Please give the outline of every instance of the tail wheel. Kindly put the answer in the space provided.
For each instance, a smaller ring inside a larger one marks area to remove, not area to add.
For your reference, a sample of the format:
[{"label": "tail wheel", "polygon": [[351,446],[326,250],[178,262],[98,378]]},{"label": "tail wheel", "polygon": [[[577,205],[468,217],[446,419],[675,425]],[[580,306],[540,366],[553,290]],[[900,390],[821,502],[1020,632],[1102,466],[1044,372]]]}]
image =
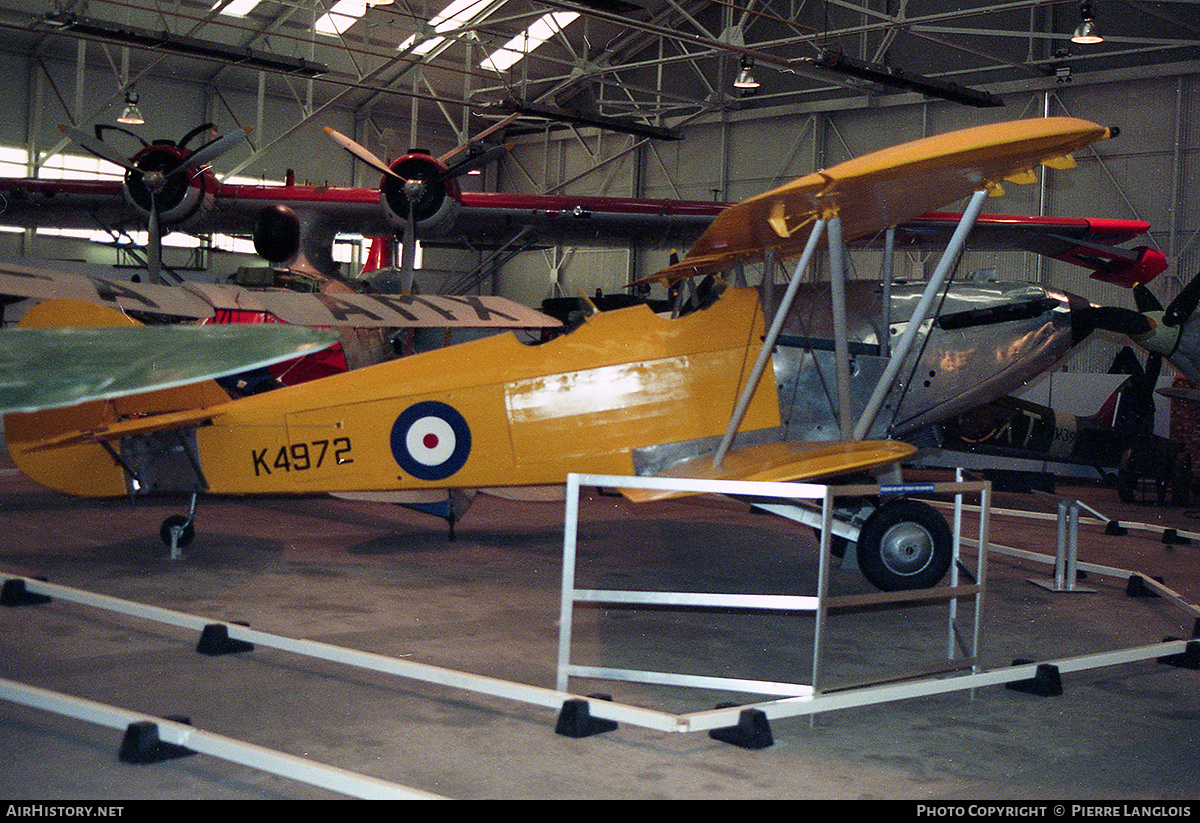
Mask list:
[{"label": "tail wheel", "polygon": [[882,591],[907,590],[933,587],[943,578],[952,561],[953,539],[948,525],[942,515],[929,505],[912,500],[899,499],[885,502],[863,523],[857,544],[857,557],[859,568],[868,581]]},{"label": "tail wheel", "polygon": [[173,515],[165,519],[160,529],[160,537],[165,545],[169,547],[182,549],[188,547],[194,539],[195,529],[191,518],[183,515]]}]

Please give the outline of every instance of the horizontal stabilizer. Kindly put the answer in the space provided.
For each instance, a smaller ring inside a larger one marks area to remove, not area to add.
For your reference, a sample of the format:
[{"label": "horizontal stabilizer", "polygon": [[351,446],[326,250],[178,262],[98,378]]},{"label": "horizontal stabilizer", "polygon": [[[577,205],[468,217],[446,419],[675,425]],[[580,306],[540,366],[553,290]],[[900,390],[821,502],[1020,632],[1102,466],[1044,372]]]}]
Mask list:
[{"label": "horizontal stabilizer", "polygon": [[[904,442],[887,440],[881,441],[795,442],[772,442],[730,449],[720,467],[713,466],[713,455],[706,454],[679,462],[653,476],[699,479],[769,482],[806,481],[883,467],[903,461],[916,453],[916,448]],[[621,492],[634,503],[684,496],[685,492],[649,489],[625,489]]]},{"label": "horizontal stabilizer", "polygon": [[1165,387],[1157,390],[1158,393],[1173,400],[1178,400],[1197,403],[1200,403],[1200,389],[1185,387]]},{"label": "horizontal stabilizer", "polygon": [[215,415],[210,407],[149,415],[85,430],[68,431],[37,441],[25,442],[24,449],[30,452],[56,449],[86,443],[112,442],[128,437],[197,426],[211,421]]}]

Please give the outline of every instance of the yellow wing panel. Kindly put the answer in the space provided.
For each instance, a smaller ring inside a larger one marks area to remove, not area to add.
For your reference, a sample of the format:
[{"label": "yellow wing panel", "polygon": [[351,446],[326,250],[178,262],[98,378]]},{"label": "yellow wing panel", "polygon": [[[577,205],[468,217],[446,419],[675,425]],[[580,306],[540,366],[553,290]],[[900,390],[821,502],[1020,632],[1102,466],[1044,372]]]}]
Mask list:
[{"label": "yellow wing panel", "polygon": [[[719,468],[713,465],[712,455],[703,455],[680,462],[654,476],[700,479],[769,482],[808,481],[887,466],[905,460],[917,452],[916,448],[902,441],[885,441],[813,442],[775,442],[731,449]],[[635,503],[683,496],[688,493],[653,489],[624,489],[622,494]]]},{"label": "yellow wing panel", "polygon": [[813,221],[836,214],[842,218],[844,239],[851,240],[908,220],[1006,180],[1020,182],[1030,179],[1030,171],[1039,164],[1060,164],[1070,153],[1110,134],[1108,129],[1085,120],[1063,117],[1013,121],[961,130],[884,149],[814,173],[723,210],[681,262],[652,276],[646,280],[671,279],[719,271],[740,260],[760,259],[766,249],[774,249],[780,258],[797,255],[806,241]]}]

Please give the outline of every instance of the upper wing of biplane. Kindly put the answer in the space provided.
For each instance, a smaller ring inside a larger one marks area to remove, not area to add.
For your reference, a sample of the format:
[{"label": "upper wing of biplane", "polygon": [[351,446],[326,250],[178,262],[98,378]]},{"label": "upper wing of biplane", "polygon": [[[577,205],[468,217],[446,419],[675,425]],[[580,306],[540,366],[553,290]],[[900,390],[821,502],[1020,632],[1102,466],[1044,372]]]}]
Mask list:
[{"label": "upper wing of biplane", "polygon": [[332,332],[292,326],[162,326],[116,325],[86,328],[43,326],[60,307],[49,301],[31,310],[30,325],[0,332],[0,410],[7,412],[29,412],[185,385],[247,371],[309,354],[334,344],[338,337]]},{"label": "upper wing of biplane", "polygon": [[725,270],[739,262],[760,260],[771,251],[779,260],[800,254],[816,221],[838,215],[845,241],[852,242],[916,218],[933,208],[957,201],[984,187],[992,194],[1003,194],[1002,182],[1029,183],[1036,180],[1032,169],[1044,164],[1067,169],[1072,163],[1071,152],[1112,134],[1109,129],[1083,120],[1062,117],[1035,119],[972,128],[923,139],[874,152],[809,175],[723,210],[681,261],[647,279],[670,280]]},{"label": "upper wing of biplane", "polygon": [[[1149,223],[1138,220],[983,214],[977,220],[970,239],[971,249],[1029,251],[1091,269],[1091,277],[1127,288],[1150,282],[1168,266],[1165,256],[1160,250],[1145,246],[1125,248],[1120,245],[1149,232]],[[946,246],[959,218],[959,214],[930,212],[896,226],[895,239],[896,247],[942,248]],[[863,238],[853,245],[863,245],[880,238]]]},{"label": "upper wing of biplane", "polygon": [[[997,124],[928,138],[870,154],[808,176],[731,207],[722,212],[683,260],[654,276],[665,281],[724,271],[741,262],[763,259],[770,251],[782,258],[803,254],[801,265],[807,265],[825,225],[836,224],[845,241],[859,240],[969,195],[973,204],[958,222],[944,258],[956,258],[977,219],[984,193],[999,194],[1002,181],[1028,183],[1033,179],[1032,168],[1043,163],[1066,168],[1070,153],[1112,133],[1108,129],[1074,118],[1049,118]],[[759,383],[800,276],[794,277],[732,414],[727,430],[715,451],[658,471],[725,479],[800,480],[897,463],[910,453],[904,445],[861,440],[870,423],[872,398],[850,437],[848,374],[838,374],[839,415],[844,441],[816,451],[780,443],[733,446],[742,412]],[[906,354],[907,338],[920,326],[938,276],[933,277],[881,377],[875,394],[887,388]]]}]

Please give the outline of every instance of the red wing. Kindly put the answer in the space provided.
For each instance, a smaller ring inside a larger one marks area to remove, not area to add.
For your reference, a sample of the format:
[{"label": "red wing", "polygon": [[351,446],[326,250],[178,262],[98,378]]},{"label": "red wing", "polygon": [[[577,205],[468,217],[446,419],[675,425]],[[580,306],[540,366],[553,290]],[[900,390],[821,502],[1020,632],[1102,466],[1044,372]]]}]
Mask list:
[{"label": "red wing", "polygon": [[[1123,248],[1118,245],[1145,234],[1150,224],[1140,220],[1127,220],[1059,217],[1034,217],[1014,215],[981,215],[971,235],[970,248],[975,249],[1029,251],[1092,269],[1091,277],[1128,288],[1151,280],[1166,268],[1166,258],[1160,251],[1143,246]],[[940,247],[945,245],[960,218],[958,214],[933,212],[897,227],[896,240],[898,246]]]}]

